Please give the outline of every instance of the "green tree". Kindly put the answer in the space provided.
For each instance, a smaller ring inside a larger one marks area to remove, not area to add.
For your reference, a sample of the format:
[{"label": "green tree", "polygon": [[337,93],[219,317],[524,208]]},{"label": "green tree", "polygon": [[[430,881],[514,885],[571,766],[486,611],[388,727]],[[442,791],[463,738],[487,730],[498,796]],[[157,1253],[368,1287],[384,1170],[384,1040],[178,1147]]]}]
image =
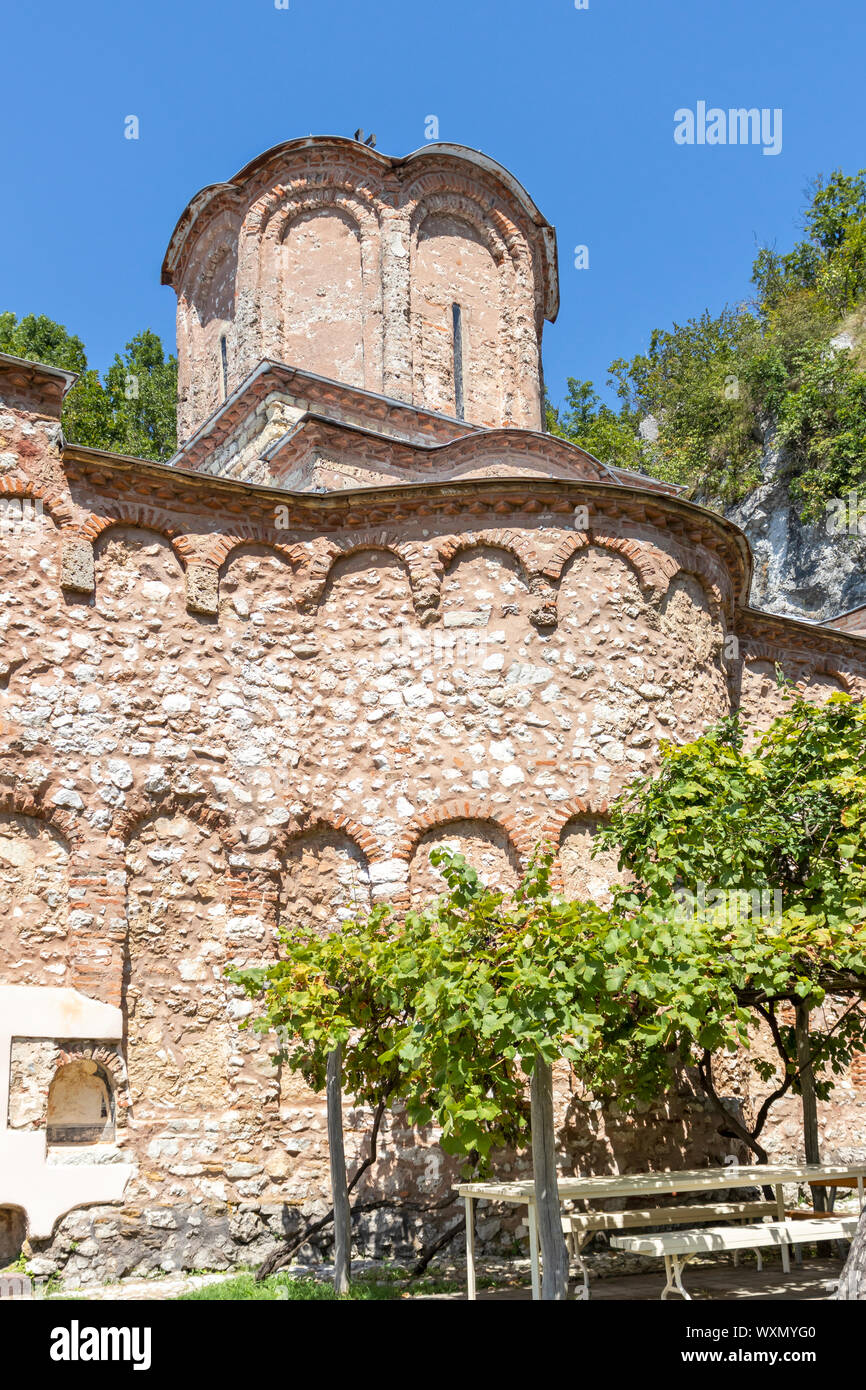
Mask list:
[{"label": "green tree", "polygon": [[[680,1069],[693,1066],[712,1098],[712,1056],[751,1048],[756,1019],[768,1023],[778,1046],[784,1088],[821,1098],[862,1040],[862,1020],[853,1008],[866,994],[866,715],[863,705],[839,695],[820,708],[792,695],[790,709],[752,749],[735,717],[687,747],[663,746],[660,776],[635,786],[617,805],[603,843],[616,844],[632,879],[618,890],[611,911],[558,897],[550,888],[551,853],[537,853],[514,893],[485,886],[463,857],[441,849],[430,856],[443,874],[447,890],[418,913],[384,905],[324,936],[297,923],[283,934],[284,957],[274,966],[234,975],[265,1007],[254,1027],[279,1035],[279,1057],[321,1092],[336,1049],[344,1049],[344,1084],[358,1103],[384,1106],[401,1099],[413,1124],[438,1124],[443,1148],[489,1171],[499,1150],[531,1144],[547,1298],[564,1298],[567,1280],[555,1166],[551,1067],[565,1058],[576,1081],[599,1098],[614,1097],[625,1111],[665,1092]],[[830,995],[850,1002],[837,1024],[810,1042],[812,1057],[801,1055],[802,1033],[779,1023],[781,1005],[792,1003],[806,1016]],[[784,894],[779,912],[729,912],[730,899],[777,889]],[[721,906],[712,900],[684,912],[683,890],[703,884],[722,890]],[[776,1069],[754,1060],[759,1078],[770,1082]],[[755,1133],[741,1132],[760,1159],[764,1155]]]},{"label": "green tree", "polygon": [[[592,383],[569,380],[569,399],[561,409],[548,408],[548,428],[573,440],[604,460],[644,471],[682,486],[711,506],[737,501],[757,484],[762,453],[774,436],[790,455],[790,490],[807,520],[821,516],[827,499],[866,486],[866,344],[863,325],[866,306],[866,169],[849,176],[838,170],[814,185],[804,217],[804,237],[787,253],[760,247],[752,267],[755,303],[724,308],[718,315],[707,311],[669,329],[652,331],[648,351],[612,362],[609,381],[621,399],[619,413],[601,404]],[[638,439],[638,424],[648,416],[655,418],[657,438]],[[850,350],[837,340],[842,329],[854,343]]]},{"label": "green tree", "polygon": [[548,400],[546,404],[546,427],[549,433],[567,439],[603,462],[637,471],[643,463],[635,421],[626,409],[616,412],[604,403],[590,382],[569,378],[567,385],[567,399],[562,409],[557,411]]},{"label": "green tree", "polygon": [[[348,1182],[344,1162],[332,1165],[332,1212],[281,1249],[258,1270],[261,1279],[278,1267],[304,1242],[333,1219],[336,1226],[335,1288],[345,1293],[351,1274],[349,1196],[376,1159],[378,1133],[386,1108],[401,1097],[406,1081],[393,1050],[398,1030],[409,1015],[411,997],[419,982],[413,967],[413,942],[427,931],[419,914],[398,915],[386,904],[339,923],[330,933],[303,922],[289,922],[280,929],[280,958],[268,967],[229,970],[229,977],[262,1007],[250,1026],[257,1032],[276,1035],[275,1063],[301,1075],[312,1091],[327,1095],[330,1147],[342,1150],[341,1089],[347,1089],[357,1106],[372,1106],[374,1117],[369,1154]],[[356,1204],[355,1212],[368,1208]]]},{"label": "green tree", "polygon": [[109,402],[113,425],[111,447],[116,451],[136,456],[161,460],[168,458],[176,451],[177,360],[173,355],[166,359],[161,339],[149,329],[135,336],[115,358],[105,377],[105,391]]},{"label": "green tree", "polygon": [[78,373],[78,379],[65,398],[62,416],[63,431],[71,442],[143,458],[166,460],[176,451],[177,362],[174,356],[166,358],[160,338],[149,329],[135,336],[116,357],[103,382],[96,371],[88,367],[83,341],[46,316],[29,315],[18,320],[13,313],[0,313],[0,351]]},{"label": "green tree", "polygon": [[[629,789],[617,803],[597,848],[616,846],[631,881],[617,891],[617,912],[637,912],[645,922],[680,923],[687,906],[694,936],[685,953],[716,987],[720,968],[712,966],[712,951],[718,949],[726,972],[733,938],[756,974],[748,981],[737,961],[729,988],[770,1031],[782,1075],[750,1130],[732,1116],[729,1124],[763,1162],[767,1157],[758,1140],[771,1105],[789,1090],[804,1095],[807,1111],[813,1097],[824,1099],[862,1041],[860,956],[866,920],[866,706],[840,693],[820,707],[789,691],[789,708],[752,747],[738,716],[730,717],[690,745],[662,745],[660,774]],[[779,1007],[787,1001],[807,1012],[823,1003],[828,992],[850,999],[826,1033],[811,1041],[811,1065],[804,1070],[797,1029],[780,1023]],[[694,1060],[705,1092],[722,1111],[712,1077],[712,1040]],[[753,1066],[763,1082],[776,1081],[776,1069],[754,1058]],[[705,1020],[713,1016],[705,1004],[696,1013]],[[767,953],[768,976],[761,975],[763,953]]]}]

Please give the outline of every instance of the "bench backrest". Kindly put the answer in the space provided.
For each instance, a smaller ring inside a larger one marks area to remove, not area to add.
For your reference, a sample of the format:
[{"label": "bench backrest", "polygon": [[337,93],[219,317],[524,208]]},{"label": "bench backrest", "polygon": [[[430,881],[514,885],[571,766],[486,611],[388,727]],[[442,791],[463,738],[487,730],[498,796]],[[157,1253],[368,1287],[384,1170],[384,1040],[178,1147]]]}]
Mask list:
[{"label": "bench backrest", "polygon": [[774,1202],[706,1203],[689,1206],[659,1207],[652,1209],[612,1211],[568,1212],[562,1214],[562,1227],[565,1234],[612,1230],[622,1230],[653,1226],[681,1225],[699,1222],[738,1221],[778,1215],[775,1203]]}]

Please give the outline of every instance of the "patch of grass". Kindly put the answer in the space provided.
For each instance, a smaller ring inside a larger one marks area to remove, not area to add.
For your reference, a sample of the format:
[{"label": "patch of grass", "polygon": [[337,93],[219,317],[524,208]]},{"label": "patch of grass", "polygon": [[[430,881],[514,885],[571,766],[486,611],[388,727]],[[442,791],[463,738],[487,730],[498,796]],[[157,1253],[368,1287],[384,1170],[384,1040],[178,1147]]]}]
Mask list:
[{"label": "patch of grass", "polygon": [[[253,1272],[244,1271],[226,1280],[180,1295],[179,1299],[187,1301],[273,1301],[277,1300],[306,1301],[339,1301],[328,1278],[300,1277],[280,1273],[257,1284]],[[346,1296],[349,1301],[392,1301],[424,1294],[459,1292],[464,1286],[457,1280],[432,1275],[410,1281],[408,1271],[396,1266],[386,1264],[379,1268],[358,1273],[353,1279],[350,1293]]]},{"label": "patch of grass", "polygon": [[295,1278],[284,1275],[277,1275],[257,1283],[253,1274],[243,1274],[178,1296],[180,1301],[351,1301],[395,1300],[401,1296],[396,1290],[394,1281],[378,1282],[368,1278],[361,1278],[353,1282],[350,1294],[338,1298],[331,1283],[310,1278]]}]

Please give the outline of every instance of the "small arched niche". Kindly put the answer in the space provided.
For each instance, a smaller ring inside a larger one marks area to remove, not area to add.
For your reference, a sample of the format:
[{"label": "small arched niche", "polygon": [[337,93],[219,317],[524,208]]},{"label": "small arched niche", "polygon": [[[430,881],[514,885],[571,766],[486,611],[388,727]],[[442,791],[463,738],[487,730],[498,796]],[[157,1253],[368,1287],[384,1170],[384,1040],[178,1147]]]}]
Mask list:
[{"label": "small arched niche", "polygon": [[593,850],[597,835],[606,823],[606,817],[599,815],[587,813],[571,817],[563,828],[560,838],[560,865],[564,892],[569,899],[594,902],[598,907],[606,910],[613,904],[613,886],[624,884],[627,876],[619,870],[617,852],[606,848],[594,857]]},{"label": "small arched niche", "polygon": [[49,1091],[47,1114],[47,1143],[52,1146],[70,1146],[113,1142],[115,1134],[115,1108],[112,1084],[107,1071],[90,1057],[64,1064],[56,1073]]},{"label": "small arched niche", "polygon": [[516,887],[521,875],[521,865],[516,851],[504,829],[494,821],[474,819],[454,819],[430,828],[420,837],[412,855],[409,866],[410,895],[413,906],[419,907],[446,892],[446,884],[440,869],[430,864],[430,854],[435,849],[444,848],[463,855],[468,863],[478,874],[485,886],[494,891],[510,892]]}]

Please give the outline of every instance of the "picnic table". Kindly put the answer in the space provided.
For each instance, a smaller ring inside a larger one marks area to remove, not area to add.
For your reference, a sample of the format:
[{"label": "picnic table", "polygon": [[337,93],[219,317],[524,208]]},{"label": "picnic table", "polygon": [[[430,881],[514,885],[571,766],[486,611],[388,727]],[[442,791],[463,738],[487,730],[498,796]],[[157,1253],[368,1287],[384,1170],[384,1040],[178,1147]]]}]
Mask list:
[{"label": "picnic table", "polygon": [[[859,1210],[863,1211],[866,1168],[865,1164],[820,1164],[728,1165],[701,1169],[578,1177],[561,1176],[558,1180],[560,1201],[585,1201],[591,1210],[598,1210],[598,1204],[614,1199],[647,1198],[751,1187],[772,1187],[774,1194],[778,1221],[786,1220],[783,1185],[800,1184],[830,1188],[856,1185],[859,1199]],[[474,1223],[474,1203],[483,1200],[527,1207],[533,1299],[540,1299],[541,1283],[534,1182],[530,1179],[511,1182],[480,1181],[458,1185],[456,1192],[464,1198],[466,1217],[467,1293],[469,1300],[476,1299]],[[782,1255],[785,1271],[789,1268],[788,1251],[783,1246]],[[665,1208],[659,1207],[659,1225],[665,1225]],[[712,1218],[712,1208],[708,1207],[707,1220]]]}]

